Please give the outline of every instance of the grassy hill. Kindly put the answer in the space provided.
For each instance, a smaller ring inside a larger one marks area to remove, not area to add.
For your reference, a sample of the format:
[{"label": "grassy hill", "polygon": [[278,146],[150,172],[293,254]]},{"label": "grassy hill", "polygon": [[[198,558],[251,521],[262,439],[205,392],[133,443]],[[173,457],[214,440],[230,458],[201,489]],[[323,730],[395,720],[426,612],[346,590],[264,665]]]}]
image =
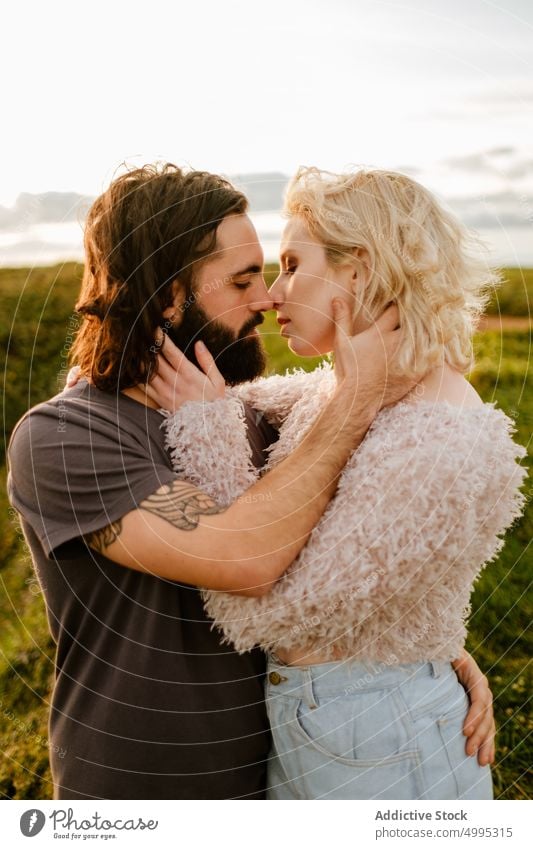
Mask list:
[{"label": "grassy hill", "polygon": [[[0,615],[3,627],[0,636],[0,736],[3,758],[0,762],[0,798],[36,799],[52,797],[47,754],[47,706],[53,671],[54,648],[48,634],[42,597],[21,537],[17,519],[7,502],[0,467]],[[533,761],[531,695],[533,691],[531,669],[533,650],[531,631],[531,541],[533,537],[533,501],[530,497],[525,515],[508,536],[503,554],[482,576],[475,589],[468,646],[491,681],[499,730],[497,765],[494,770],[496,796],[508,799],[531,799],[533,791],[530,766]],[[73,310],[81,276],[81,266],[72,263],[52,268],[29,270],[0,270],[0,373],[2,381],[3,412],[2,449],[16,421],[28,407],[56,393],[63,385],[68,352],[77,323]],[[532,456],[533,396],[531,381],[531,336],[527,329],[503,333],[487,332],[476,337],[477,364],[471,379],[485,401],[495,401],[517,421],[517,439],[529,448],[529,464]],[[529,317],[533,294],[533,270],[506,270],[506,282],[491,303],[490,312]],[[282,371],[297,362],[281,338],[271,315],[262,327],[274,370]],[[275,276],[276,268],[268,267],[269,280]],[[533,496],[533,482],[530,477],[528,495]],[[306,360],[305,368],[312,368],[315,362]]]}]

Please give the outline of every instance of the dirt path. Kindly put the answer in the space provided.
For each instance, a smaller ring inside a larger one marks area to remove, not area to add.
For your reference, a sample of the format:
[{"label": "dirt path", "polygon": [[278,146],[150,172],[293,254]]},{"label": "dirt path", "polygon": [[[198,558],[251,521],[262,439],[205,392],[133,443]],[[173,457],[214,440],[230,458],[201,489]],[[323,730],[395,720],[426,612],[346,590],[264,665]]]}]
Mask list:
[{"label": "dirt path", "polygon": [[490,315],[482,318],[479,325],[479,331],[485,331],[492,330],[499,331],[526,330],[532,328],[532,320],[528,317],[506,316]]}]

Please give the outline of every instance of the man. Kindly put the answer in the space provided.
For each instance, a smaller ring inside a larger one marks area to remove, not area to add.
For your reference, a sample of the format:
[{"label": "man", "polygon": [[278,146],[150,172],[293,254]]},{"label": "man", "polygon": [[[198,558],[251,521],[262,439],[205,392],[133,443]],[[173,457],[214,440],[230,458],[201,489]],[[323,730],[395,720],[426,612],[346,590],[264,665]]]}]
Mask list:
[{"label": "man", "polygon": [[[218,176],[166,167],[139,169],[116,179],[90,210],[85,233],[86,266],[78,308],[86,317],[72,354],[86,380],[30,411],[15,428],[9,448],[9,493],[20,517],[44,593],[51,632],[57,643],[56,674],[50,720],[54,798],[262,798],[269,737],[262,692],[263,658],[258,652],[240,656],[221,644],[204,613],[197,586],[257,596],[266,592],[294,559],[331,498],[344,462],[361,440],[380,407],[401,397],[411,386],[387,384],[387,361],[399,341],[395,315],[388,312],[377,328],[349,340],[346,317],[338,316],[342,331],[337,349],[338,390],[295,454],[250,488],[250,496],[222,511],[204,492],[176,478],[164,447],[160,416],[143,388],[153,374],[157,350],[153,340],[159,325],[194,359],[190,343],[200,333],[229,384],[253,378],[263,371],[264,356],[255,327],[271,304],[262,275],[263,256],[242,195]],[[276,435],[247,411],[256,465],[263,461],[263,450]],[[356,372],[355,358],[368,365],[367,373]],[[60,760],[52,752],[67,750]]]}]

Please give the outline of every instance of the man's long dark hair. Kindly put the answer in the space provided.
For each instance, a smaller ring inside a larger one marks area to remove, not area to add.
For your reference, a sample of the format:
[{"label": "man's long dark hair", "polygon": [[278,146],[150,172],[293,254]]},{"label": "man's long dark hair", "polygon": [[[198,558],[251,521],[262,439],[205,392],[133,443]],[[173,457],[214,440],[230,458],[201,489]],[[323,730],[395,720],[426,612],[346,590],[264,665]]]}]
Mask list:
[{"label": "man's long dark hair", "polygon": [[222,177],[205,172],[183,170],[169,163],[162,165],[149,165],[130,171],[114,180],[106,191],[95,200],[88,214],[85,230],[85,266],[80,295],[76,308],[85,318],[71,351],[71,362],[80,366],[82,374],[103,391],[114,392],[145,382],[156,366],[155,330],[164,323],[162,312],[173,304],[173,282],[178,281],[185,291],[190,289],[199,266],[215,251],[217,227],[228,214],[244,214],[248,208],[247,198]]}]

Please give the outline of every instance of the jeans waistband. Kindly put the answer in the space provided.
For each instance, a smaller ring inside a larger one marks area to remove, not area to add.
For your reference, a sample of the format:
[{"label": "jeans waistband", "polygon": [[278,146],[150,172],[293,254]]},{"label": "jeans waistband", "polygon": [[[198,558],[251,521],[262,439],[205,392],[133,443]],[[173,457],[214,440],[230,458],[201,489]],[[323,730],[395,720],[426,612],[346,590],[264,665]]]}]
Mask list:
[{"label": "jeans waistband", "polygon": [[391,666],[377,662],[367,662],[339,661],[304,667],[284,665],[270,656],[267,669],[267,687],[271,696],[282,695],[297,698],[304,698],[312,694],[317,698],[375,690],[393,688],[419,678],[437,678],[444,679],[456,676],[450,662],[436,661]]}]

